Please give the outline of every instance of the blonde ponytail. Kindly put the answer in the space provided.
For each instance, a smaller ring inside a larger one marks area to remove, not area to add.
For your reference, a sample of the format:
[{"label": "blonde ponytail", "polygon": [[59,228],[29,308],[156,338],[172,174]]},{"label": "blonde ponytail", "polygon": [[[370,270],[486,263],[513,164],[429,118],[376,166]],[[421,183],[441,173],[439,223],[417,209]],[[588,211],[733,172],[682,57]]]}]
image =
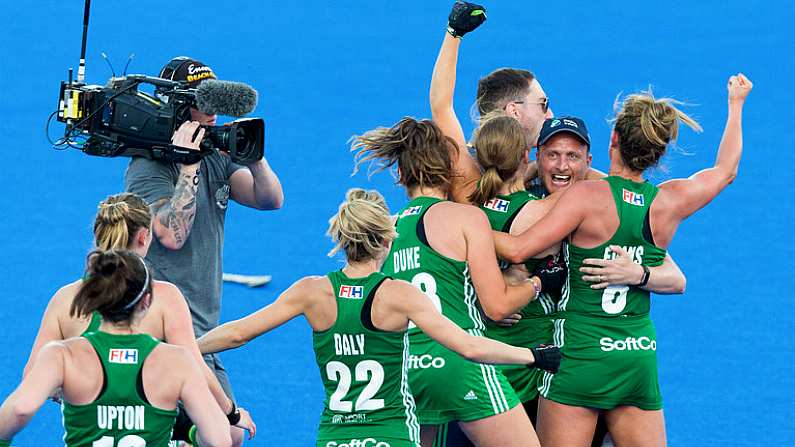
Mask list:
[{"label": "blonde ponytail", "polygon": [[385,249],[385,244],[394,240],[397,235],[385,201],[382,195],[374,190],[367,191],[359,187],[348,190],[345,201],[340,204],[337,214],[329,219],[329,227],[327,233],[336,244],[328,255],[332,256],[341,250],[345,251],[348,262],[360,262],[378,258]]},{"label": "blonde ponytail", "polygon": [[133,193],[123,193],[111,196],[99,204],[94,226],[95,246],[101,250],[120,250],[128,248],[136,232],[141,228],[149,228],[151,224],[151,211],[143,199]]},{"label": "blonde ponytail", "polygon": [[616,102],[617,113],[614,127],[619,139],[621,157],[626,166],[635,171],[641,172],[649,168],[657,165],[667,149],[668,145],[678,137],[680,121],[699,133],[703,128],[693,119],[674,106],[680,102],[667,98],[655,98],[650,90],[627,96],[620,105]]}]

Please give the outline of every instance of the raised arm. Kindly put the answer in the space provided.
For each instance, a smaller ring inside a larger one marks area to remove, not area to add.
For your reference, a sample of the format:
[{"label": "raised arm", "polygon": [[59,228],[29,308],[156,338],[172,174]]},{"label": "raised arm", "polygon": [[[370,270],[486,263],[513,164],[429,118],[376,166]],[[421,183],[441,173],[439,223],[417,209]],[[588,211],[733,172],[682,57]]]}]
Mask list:
[{"label": "raised arm", "polygon": [[475,207],[467,207],[460,211],[460,218],[463,223],[464,235],[466,242],[466,259],[477,296],[483,310],[487,317],[495,321],[502,320],[524,306],[535,298],[541,289],[540,281],[535,277],[516,285],[507,285],[500,271],[495,253],[494,242],[491,236],[491,229],[484,213]]},{"label": "raised arm", "polygon": [[[155,203],[152,207],[155,214],[153,225],[154,233],[160,243],[165,247],[172,250],[179,250],[186,242],[192,228],[196,212],[196,196],[200,181],[201,161],[194,164],[180,164],[178,177],[173,192],[170,196]],[[173,141],[174,145],[194,150],[199,150],[199,145],[204,135],[204,129],[200,128],[198,122],[184,122],[174,134]]]},{"label": "raised arm", "polygon": [[470,203],[468,197],[473,192],[480,177],[480,171],[475,161],[468,153],[466,140],[462,127],[454,111],[453,101],[456,79],[456,69],[459,45],[464,34],[477,28],[485,19],[485,10],[482,6],[457,1],[449,17],[448,27],[434,67],[431,83],[430,94],[430,103],[433,121],[437,124],[445,135],[453,139],[458,147],[457,154],[452,154],[453,170],[458,174],[453,177],[453,182],[451,186],[451,196],[457,203]]},{"label": "raised arm", "polygon": [[18,387],[5,401],[0,408],[0,440],[10,441],[14,435],[23,429],[51,394],[63,384],[65,347],[60,342],[53,342],[45,345],[39,350],[34,363]]},{"label": "raised arm", "polygon": [[672,192],[671,197],[675,204],[672,208],[676,218],[681,221],[696,212],[711,201],[727,186],[736,178],[743,147],[742,134],[742,113],[745,100],[753,86],[750,80],[741,73],[730,77],[728,84],[728,117],[716,158],[715,165],[711,168],[703,170],[686,179],[671,180],[660,185],[660,189]]},{"label": "raised arm", "polygon": [[311,295],[312,283],[316,278],[303,278],[295,283],[278,297],[276,301],[261,309],[241,319],[229,322],[215,328],[202,336],[198,341],[199,350],[204,354],[219,352],[244,345],[254,338],[283,324],[296,316],[305,313],[307,306],[307,297]]},{"label": "raised arm", "polygon": [[444,40],[435,64],[431,84],[430,99],[432,118],[445,135],[453,139],[457,145],[458,151],[452,156],[453,164],[453,171],[457,174],[453,178],[451,188],[451,196],[456,202],[468,204],[470,195],[475,189],[481,174],[476,162],[469,153],[462,127],[453,108],[453,98],[456,79],[456,66],[459,46],[461,39],[452,37],[449,33],[445,33]]}]

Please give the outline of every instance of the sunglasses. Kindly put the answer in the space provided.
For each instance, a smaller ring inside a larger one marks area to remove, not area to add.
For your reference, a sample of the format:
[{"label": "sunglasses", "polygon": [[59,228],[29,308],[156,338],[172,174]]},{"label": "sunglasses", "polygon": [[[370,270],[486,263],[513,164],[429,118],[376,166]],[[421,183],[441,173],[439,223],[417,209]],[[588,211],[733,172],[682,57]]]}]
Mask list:
[{"label": "sunglasses", "polygon": [[[549,109],[549,99],[547,98],[542,98],[541,102],[536,103],[534,104],[540,105],[543,113],[547,113]],[[511,101],[514,103],[518,104],[522,104],[525,102],[523,101]]]}]

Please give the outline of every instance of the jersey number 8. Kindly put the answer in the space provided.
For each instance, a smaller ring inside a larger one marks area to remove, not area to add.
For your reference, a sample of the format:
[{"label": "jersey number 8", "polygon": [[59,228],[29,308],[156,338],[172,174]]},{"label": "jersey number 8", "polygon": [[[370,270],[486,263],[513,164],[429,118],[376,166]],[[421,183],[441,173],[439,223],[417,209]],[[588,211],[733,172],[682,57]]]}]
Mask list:
[{"label": "jersey number 8", "polygon": [[[356,400],[355,411],[369,411],[381,409],[384,405],[384,399],[372,399],[378,392],[384,381],[384,371],[381,364],[373,360],[363,360],[355,366],[355,381],[360,382],[369,381]],[[347,394],[350,389],[351,381],[351,371],[344,363],[337,361],[331,361],[326,364],[326,372],[328,380],[339,382],[336,389],[329,399],[329,407],[332,411],[349,413],[353,411],[353,402],[342,400]]]},{"label": "jersey number 8", "polygon": [[[435,278],[427,272],[422,272],[417,274],[412,278],[411,283],[425,294],[431,301],[440,314],[442,313],[442,307],[440,298],[437,294],[437,284]],[[416,328],[416,325],[411,321],[409,321],[408,329]]]}]

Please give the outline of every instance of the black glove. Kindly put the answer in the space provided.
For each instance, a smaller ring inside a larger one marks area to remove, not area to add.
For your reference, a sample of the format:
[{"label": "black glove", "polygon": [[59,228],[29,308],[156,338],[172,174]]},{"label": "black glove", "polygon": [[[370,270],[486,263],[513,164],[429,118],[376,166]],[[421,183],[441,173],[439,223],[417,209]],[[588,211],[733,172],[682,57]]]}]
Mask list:
[{"label": "black glove", "polygon": [[534,363],[527,365],[530,368],[536,368],[554,373],[558,372],[559,367],[561,360],[560,348],[558,346],[550,345],[543,345],[543,344],[531,349],[535,359]]},{"label": "black glove", "polygon": [[454,5],[448,19],[448,25],[447,30],[453,37],[460,38],[479,27],[486,19],[485,7],[479,5],[461,1],[457,1]]},{"label": "black glove", "polygon": [[532,276],[536,276],[540,279],[542,287],[542,291],[547,294],[552,293],[558,293],[561,289],[566,281],[568,274],[568,269],[562,256],[558,254],[556,255],[550,255],[542,259],[532,273]]}]

